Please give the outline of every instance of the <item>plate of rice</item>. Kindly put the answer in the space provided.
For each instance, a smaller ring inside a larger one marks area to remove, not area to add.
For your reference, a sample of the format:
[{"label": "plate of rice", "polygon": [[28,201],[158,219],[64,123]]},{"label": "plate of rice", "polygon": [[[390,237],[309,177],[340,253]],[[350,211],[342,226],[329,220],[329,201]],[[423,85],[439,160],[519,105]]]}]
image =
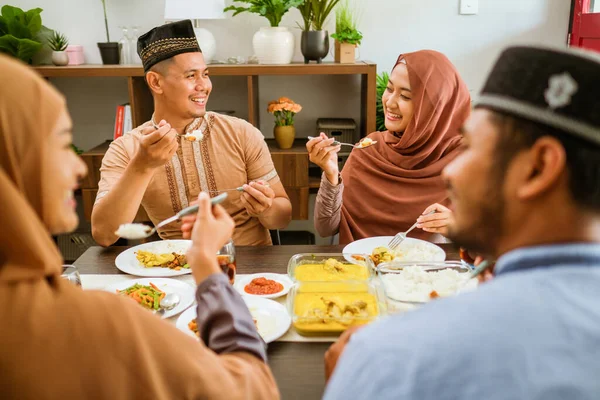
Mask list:
[{"label": "plate of rice", "polygon": [[191,273],[191,269],[187,263],[185,255],[192,243],[191,240],[162,240],[146,243],[132,247],[119,254],[115,260],[115,264],[118,269],[124,272],[132,275],[150,277],[168,277],[184,275]]},{"label": "plate of rice", "polygon": [[440,298],[452,296],[462,292],[473,290],[477,287],[478,283],[477,279],[469,279],[470,270],[458,262],[426,263],[410,263],[392,262],[382,264],[378,269],[378,274],[386,296],[388,308],[391,312],[409,309]]},{"label": "plate of rice", "polygon": [[391,251],[387,246],[394,236],[380,236],[357,240],[345,246],[343,250],[346,259],[350,262],[356,262],[352,255],[358,255],[369,256],[373,261],[375,265],[384,262],[396,261],[409,262],[443,262],[446,258],[446,253],[442,248],[432,243],[423,240],[411,238],[406,238],[395,251]]}]

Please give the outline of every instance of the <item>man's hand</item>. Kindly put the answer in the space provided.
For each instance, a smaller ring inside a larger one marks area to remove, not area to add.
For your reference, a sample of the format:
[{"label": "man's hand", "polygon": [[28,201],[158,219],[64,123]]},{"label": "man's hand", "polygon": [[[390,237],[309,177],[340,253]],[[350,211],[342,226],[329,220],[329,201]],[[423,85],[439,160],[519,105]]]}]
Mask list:
[{"label": "man's hand", "polygon": [[240,197],[241,202],[251,217],[258,217],[271,208],[276,193],[270,188],[266,182],[262,181],[255,181],[243,186],[244,192]]},{"label": "man's hand", "polygon": [[161,119],[157,129],[152,126],[141,129],[140,146],[131,162],[143,169],[154,169],[165,165],[172,157],[176,153],[178,146],[176,131],[167,123]]},{"label": "man's hand", "polygon": [[326,382],[329,380],[333,373],[339,358],[343,352],[352,335],[358,330],[364,326],[360,325],[349,328],[340,335],[339,339],[335,343],[331,345],[325,354],[324,358],[325,366],[325,376]]}]

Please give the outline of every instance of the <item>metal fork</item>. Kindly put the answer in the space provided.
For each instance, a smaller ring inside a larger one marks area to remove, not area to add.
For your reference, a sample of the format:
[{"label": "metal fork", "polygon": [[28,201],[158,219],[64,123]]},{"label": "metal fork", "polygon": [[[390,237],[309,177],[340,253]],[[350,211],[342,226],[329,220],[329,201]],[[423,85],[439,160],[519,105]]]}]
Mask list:
[{"label": "metal fork", "polygon": [[[417,226],[418,222],[415,222],[407,231],[396,234],[388,244],[388,248],[391,250],[395,250],[406,238],[408,233],[410,232]],[[425,216],[435,213],[435,209],[426,214],[422,214]]]},{"label": "metal fork", "polygon": [[[344,145],[354,147],[352,148],[358,147],[357,145],[348,143],[343,143],[338,141],[334,141],[331,145],[332,146]],[[311,136],[309,136],[308,135],[307,139],[311,140],[315,138]]]},{"label": "metal fork", "polygon": [[[233,191],[243,192],[244,190],[243,186],[241,186],[239,187],[230,189],[216,190],[211,190],[208,192],[213,193],[219,193]],[[268,183],[264,183],[263,186],[267,187],[271,187],[270,186]]]}]

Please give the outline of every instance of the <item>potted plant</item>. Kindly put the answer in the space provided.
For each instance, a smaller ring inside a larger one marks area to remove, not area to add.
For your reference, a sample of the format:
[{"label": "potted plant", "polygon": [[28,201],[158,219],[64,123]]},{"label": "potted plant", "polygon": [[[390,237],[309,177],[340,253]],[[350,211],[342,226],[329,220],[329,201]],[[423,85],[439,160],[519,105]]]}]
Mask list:
[{"label": "potted plant", "polygon": [[9,5],[6,5],[1,8],[0,21],[0,52],[10,55],[27,63],[31,64],[34,55],[39,52],[42,47],[43,42],[40,36],[43,27],[40,14],[44,10],[37,8],[26,11]]},{"label": "potted plant", "polygon": [[233,17],[244,12],[254,13],[264,17],[269,21],[271,27],[263,27],[253,36],[253,48],[260,64],[289,64],[292,59],[294,51],[294,37],[287,27],[280,27],[279,25],[283,16],[292,8],[299,6],[305,0],[232,0],[236,3],[247,3],[248,7],[244,7],[232,5],[224,9],[224,11],[234,11]]},{"label": "potted plant", "polygon": [[319,64],[325,56],[329,53],[329,34],[327,30],[322,29],[329,15],[340,0],[305,0],[298,8],[303,18],[304,25],[301,40],[301,50],[306,64],[315,59]]},{"label": "potted plant", "polygon": [[347,0],[336,9],[336,31],[332,36],[335,40],[335,62],[342,63],[355,63],[355,50],[358,45],[360,45],[363,36],[361,32],[357,30],[357,25],[356,16],[354,12],[351,8]]},{"label": "potted plant", "polygon": [[378,73],[376,80],[376,89],[377,93],[376,106],[376,127],[377,131],[386,131],[385,122],[385,117],[382,100],[382,96],[387,87],[389,79],[389,74],[384,71],[379,75]]},{"label": "potted plant", "polygon": [[275,116],[274,138],[281,149],[288,149],[292,147],[295,137],[294,116],[303,109],[301,106],[290,99],[285,97],[282,97],[277,100],[269,103],[267,111]]},{"label": "potted plant", "polygon": [[66,66],[69,62],[69,58],[66,49],[68,45],[68,39],[62,34],[56,31],[55,30],[47,42],[49,46],[52,50],[52,61],[54,65],[59,66]]},{"label": "potted plant", "polygon": [[107,19],[106,4],[106,0],[101,0],[103,7],[107,42],[99,42],[98,45],[100,51],[103,64],[119,64],[120,58],[120,51],[118,42],[111,42],[110,39]]}]

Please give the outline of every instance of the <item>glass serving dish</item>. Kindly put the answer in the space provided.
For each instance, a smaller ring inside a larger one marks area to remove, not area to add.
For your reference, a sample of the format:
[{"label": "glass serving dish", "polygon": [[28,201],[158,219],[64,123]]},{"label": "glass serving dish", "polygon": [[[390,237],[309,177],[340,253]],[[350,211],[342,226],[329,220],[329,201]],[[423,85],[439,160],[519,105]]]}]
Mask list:
[{"label": "glass serving dish", "polygon": [[295,282],[307,282],[362,281],[368,281],[375,277],[375,267],[373,263],[369,258],[358,255],[335,253],[305,253],[292,256],[288,264],[288,276]]},{"label": "glass serving dish", "polygon": [[410,310],[423,305],[437,298],[452,296],[458,293],[474,290],[478,283],[477,279],[466,280],[471,269],[460,261],[428,262],[420,262],[416,263],[392,261],[380,264],[377,268],[379,283],[382,287],[388,312],[392,314]]},{"label": "glass serving dish", "polygon": [[331,281],[329,282],[298,282],[288,293],[287,303],[288,311],[292,319],[292,324],[299,334],[306,336],[312,336],[337,335],[352,326],[370,323],[385,314],[385,300],[380,290],[367,281]]}]

